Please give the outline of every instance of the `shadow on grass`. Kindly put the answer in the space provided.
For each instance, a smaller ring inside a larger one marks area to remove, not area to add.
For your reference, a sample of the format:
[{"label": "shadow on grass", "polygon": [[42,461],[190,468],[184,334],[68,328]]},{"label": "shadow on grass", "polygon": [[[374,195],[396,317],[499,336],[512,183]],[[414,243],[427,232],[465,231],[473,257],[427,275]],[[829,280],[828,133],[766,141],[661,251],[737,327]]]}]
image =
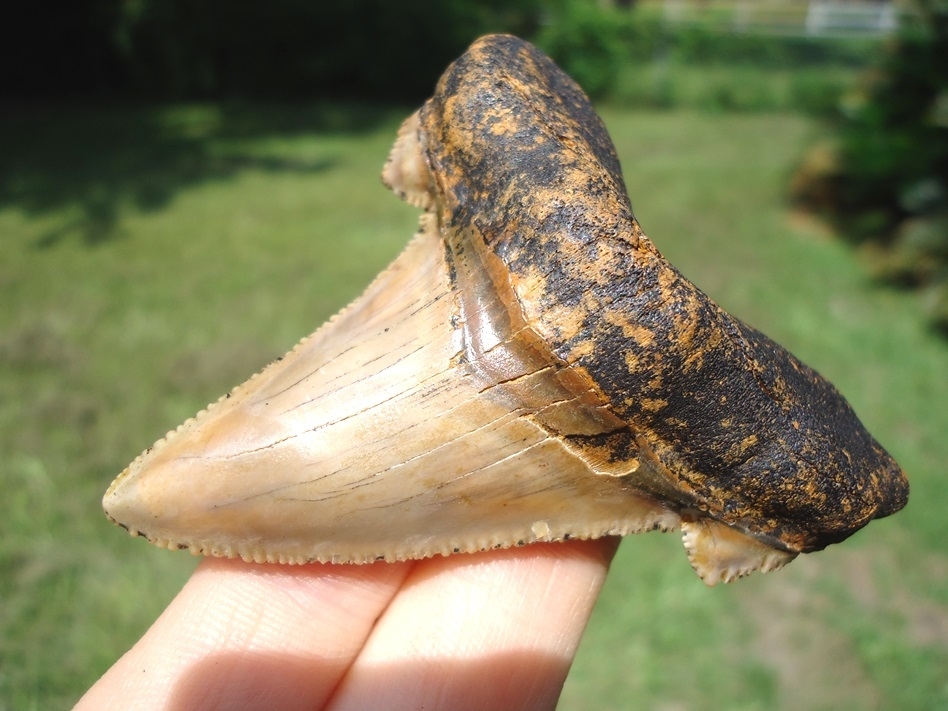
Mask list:
[{"label": "shadow on grass", "polygon": [[[348,134],[366,132],[394,116],[390,109],[361,105],[327,104],[259,107],[211,104],[163,107],[91,107],[57,106],[5,108],[0,114],[0,208],[15,205],[33,215],[74,207],[75,216],[38,236],[33,245],[38,249],[51,248],[74,234],[90,247],[117,238],[121,205],[147,211],[163,208],[180,190],[205,181],[232,178],[246,169],[280,172],[319,172],[333,167],[335,160],[254,155],[238,144],[243,140],[306,134]],[[234,145],[221,151],[221,143],[229,141]]]}]

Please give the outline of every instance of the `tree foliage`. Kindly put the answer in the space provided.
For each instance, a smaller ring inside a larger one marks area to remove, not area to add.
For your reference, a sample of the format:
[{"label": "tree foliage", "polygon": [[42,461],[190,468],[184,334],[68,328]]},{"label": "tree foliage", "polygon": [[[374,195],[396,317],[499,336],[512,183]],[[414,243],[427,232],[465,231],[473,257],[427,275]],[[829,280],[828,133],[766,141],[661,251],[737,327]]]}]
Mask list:
[{"label": "tree foliage", "polygon": [[795,196],[827,213],[850,241],[862,245],[876,274],[886,280],[926,289],[926,302],[937,325],[948,331],[948,1],[932,0],[921,5],[923,22],[905,29],[891,44],[845,112],[833,147],[821,146],[812,151],[794,180]]},{"label": "tree foliage", "polygon": [[609,93],[615,85],[620,65],[629,54],[624,40],[632,29],[629,13],[587,2],[574,1],[560,3],[556,11],[537,35],[537,44],[555,60],[573,78],[577,81],[592,98],[599,98]]},{"label": "tree foliage", "polygon": [[426,95],[443,67],[481,33],[503,31],[531,36],[540,20],[542,0],[463,0],[398,3],[381,0],[356,0],[344,3],[320,3],[309,0],[201,0],[94,0],[84,3],[57,3],[40,0],[22,4],[19,22],[7,22],[0,38],[5,48],[3,85],[8,98],[43,98],[64,96],[136,96],[151,99],[282,98],[306,99],[332,97],[416,100]]}]

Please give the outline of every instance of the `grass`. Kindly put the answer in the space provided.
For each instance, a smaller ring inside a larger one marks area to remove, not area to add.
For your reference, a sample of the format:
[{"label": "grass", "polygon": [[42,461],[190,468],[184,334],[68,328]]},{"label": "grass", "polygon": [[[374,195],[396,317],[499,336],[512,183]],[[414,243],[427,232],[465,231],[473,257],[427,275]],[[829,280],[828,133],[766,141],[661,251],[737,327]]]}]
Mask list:
[{"label": "grass", "polygon": [[[185,580],[195,561],[126,537],[104,519],[98,501],[112,477],[144,447],[290,346],[358,292],[407,241],[417,214],[386,193],[376,177],[403,112],[324,106],[255,110],[232,106],[187,106],[144,109],[40,110],[0,115],[0,397],[0,485],[5,493],[0,539],[0,710],[66,707],[143,632]],[[926,330],[911,295],[879,289],[867,281],[853,254],[816,224],[788,212],[782,198],[786,176],[819,127],[799,115],[615,111],[603,112],[616,142],[639,220],[668,257],[726,308],[766,331],[835,381],[871,429],[908,470],[913,486],[911,506],[893,519],[875,523],[844,545],[798,561],[779,573],[708,591],[693,576],[676,537],[651,534],[625,540],[562,697],[561,708],[694,709],[948,708],[948,560],[943,513],[948,484],[940,472],[948,456],[948,345]]]},{"label": "grass", "polygon": [[751,64],[731,64],[686,62],[667,56],[645,64],[626,63],[620,70],[613,93],[613,102],[621,106],[636,107],[694,109],[709,112],[761,112],[790,111],[806,113],[816,116],[838,116],[840,102],[847,89],[858,81],[859,72],[852,68],[835,64],[811,67],[791,67],[764,70]]}]

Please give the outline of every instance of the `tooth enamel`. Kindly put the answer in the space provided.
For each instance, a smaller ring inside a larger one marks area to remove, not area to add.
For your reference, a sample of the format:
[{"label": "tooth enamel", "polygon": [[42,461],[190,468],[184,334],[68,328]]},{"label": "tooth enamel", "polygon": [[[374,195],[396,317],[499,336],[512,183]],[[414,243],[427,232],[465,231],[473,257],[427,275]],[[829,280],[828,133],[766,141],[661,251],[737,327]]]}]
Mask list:
[{"label": "tooth enamel", "polygon": [[776,549],[728,526],[708,518],[689,518],[684,519],[681,524],[683,543],[693,568],[705,583],[712,586],[720,582],[728,583],[757,571],[767,573],[784,566],[795,558],[796,554]]}]

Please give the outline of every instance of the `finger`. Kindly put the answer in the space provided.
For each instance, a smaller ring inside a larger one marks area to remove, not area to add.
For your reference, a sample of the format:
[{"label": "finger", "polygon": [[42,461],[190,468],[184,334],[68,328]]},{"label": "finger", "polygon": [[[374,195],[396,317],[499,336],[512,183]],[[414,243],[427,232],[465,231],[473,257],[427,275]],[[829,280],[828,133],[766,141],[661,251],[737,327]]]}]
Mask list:
[{"label": "finger", "polygon": [[141,640],[107,672],[79,703],[77,709],[159,709],[166,711],[239,708],[310,709],[321,707],[361,648],[375,622],[409,572],[412,563],[347,566],[313,564],[303,566],[249,565],[240,561],[209,559],[202,562],[188,583]]},{"label": "finger", "polygon": [[335,711],[372,708],[401,709],[553,709],[619,539],[607,539],[599,541],[541,544],[503,551],[431,559],[417,563],[382,617],[328,706]]}]

